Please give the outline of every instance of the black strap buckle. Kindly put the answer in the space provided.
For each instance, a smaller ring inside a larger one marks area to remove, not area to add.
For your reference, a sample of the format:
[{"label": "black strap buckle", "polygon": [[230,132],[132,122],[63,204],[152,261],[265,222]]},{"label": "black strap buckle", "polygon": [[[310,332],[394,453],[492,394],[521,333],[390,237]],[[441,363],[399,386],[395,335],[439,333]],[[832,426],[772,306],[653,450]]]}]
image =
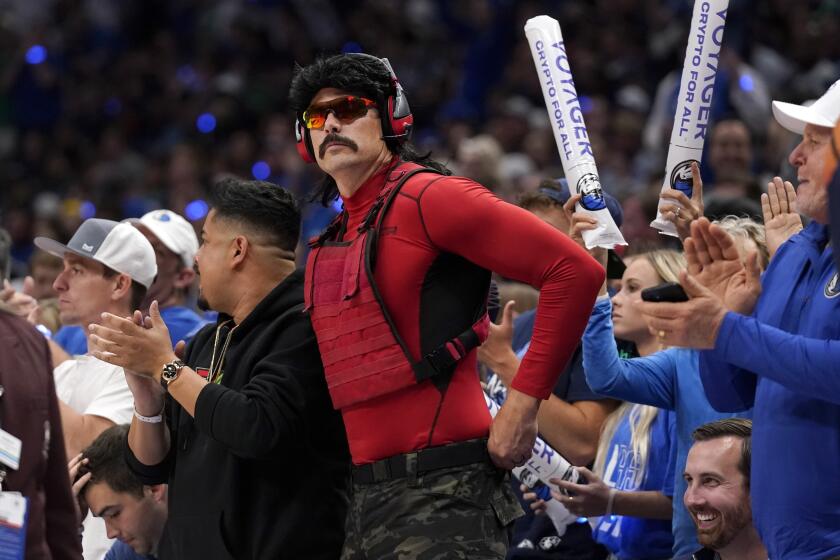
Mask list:
[{"label": "black strap buckle", "polygon": [[424,367],[418,368],[421,371],[415,371],[415,375],[418,381],[422,381],[429,378],[439,375],[449,373],[461,358],[455,358],[447,348],[448,342],[443,344],[430,353],[426,354],[421,362]]}]

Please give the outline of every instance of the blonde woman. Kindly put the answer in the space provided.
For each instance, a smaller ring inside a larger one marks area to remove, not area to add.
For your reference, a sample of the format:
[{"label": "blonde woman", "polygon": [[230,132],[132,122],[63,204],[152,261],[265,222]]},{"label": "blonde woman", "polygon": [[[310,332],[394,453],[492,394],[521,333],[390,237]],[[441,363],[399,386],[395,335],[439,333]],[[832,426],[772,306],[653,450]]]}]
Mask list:
[{"label": "blonde woman", "polygon": [[[639,558],[654,559],[671,557],[673,541],[671,520],[676,442],[675,416],[673,412],[646,405],[625,402],[609,417],[604,425],[593,470],[580,469],[587,479],[587,485],[575,485],[563,482],[559,485],[570,491],[572,496],[554,495],[574,513],[599,517],[594,524],[593,537],[611,551],[613,557],[621,560]],[[630,260],[621,281],[621,288],[612,299],[614,309],[614,337],[633,342],[642,357],[662,350],[658,339],[650,333],[635,306],[640,300],[640,291],[667,281],[674,281],[685,264],[683,256],[674,250],[658,250],[639,255]],[[607,344],[616,355],[614,340],[612,336],[608,340],[601,340],[598,344]],[[584,345],[584,369],[587,370],[586,349]]]}]

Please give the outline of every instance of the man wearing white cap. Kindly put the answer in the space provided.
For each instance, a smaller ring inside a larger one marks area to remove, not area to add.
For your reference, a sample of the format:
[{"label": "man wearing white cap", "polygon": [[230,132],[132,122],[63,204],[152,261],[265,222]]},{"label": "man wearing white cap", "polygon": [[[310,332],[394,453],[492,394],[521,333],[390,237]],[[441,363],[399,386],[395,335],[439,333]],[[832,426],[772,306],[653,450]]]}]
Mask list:
[{"label": "man wearing white cap", "polygon": [[[135,307],[145,311],[153,300],[158,300],[160,307],[161,315],[168,328],[173,346],[180,340],[188,342],[197,331],[208,322],[186,305],[190,288],[195,278],[194,260],[199,244],[195,231],[190,223],[180,215],[170,210],[162,209],[148,212],[139,219],[130,219],[125,221],[133,224],[150,242],[154,250],[158,273],[153,283],[149,288],[142,305]],[[55,336],[55,341],[70,354],[84,354],[87,350],[86,334],[78,327],[64,325]]]},{"label": "man wearing white cap", "polygon": [[162,209],[148,212],[138,220],[130,220],[151,243],[155,253],[158,270],[158,275],[147,294],[142,309],[147,309],[149,304],[156,299],[159,303],[161,316],[168,329],[173,346],[180,340],[188,341],[197,330],[207,322],[191,308],[186,305],[190,290],[196,275],[193,266],[199,243],[193,226],[184,218],[171,210]]},{"label": "man wearing white cap", "polygon": [[[828,183],[823,168],[829,154],[831,130],[840,117],[840,80],[811,106],[773,102],[773,112],[780,125],[804,136],[788,157],[797,170],[796,210],[812,219],[809,225],[780,245],[759,284],[756,267],[742,264],[729,236],[703,219],[692,224],[692,236],[685,244],[690,273],[681,282],[692,299],[680,304],[643,304],[651,328],[666,344],[708,349],[701,353],[700,369],[706,395],[717,410],[735,412],[754,406],[753,421],[752,504],[754,523],[771,558],[809,560],[840,559],[840,396],[840,280],[829,241]],[[789,198],[772,189],[768,201],[776,217],[789,213]],[[708,530],[724,520],[715,517],[702,522]]]},{"label": "man wearing white cap", "polygon": [[[99,323],[103,311],[126,317],[140,306],[157,273],[154,249],[148,240],[131,224],[93,218],[83,222],[66,245],[45,237],[38,237],[33,241],[42,250],[62,258],[65,266],[52,285],[58,294],[61,323],[82,326],[87,337],[89,324]],[[90,355],[80,355],[62,362],[53,369],[68,458],[74,457],[94,441],[99,434],[113,425],[129,423],[133,415],[133,396],[127,384],[123,368],[99,360]],[[85,522],[83,546],[85,560],[101,558],[109,547],[102,520],[90,518]]]}]

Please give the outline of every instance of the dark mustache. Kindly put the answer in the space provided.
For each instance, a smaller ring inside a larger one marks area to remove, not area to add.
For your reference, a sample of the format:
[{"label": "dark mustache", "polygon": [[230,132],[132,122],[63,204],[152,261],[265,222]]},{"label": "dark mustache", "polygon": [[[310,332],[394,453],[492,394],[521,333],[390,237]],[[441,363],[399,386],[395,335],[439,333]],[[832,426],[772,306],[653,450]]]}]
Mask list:
[{"label": "dark mustache", "polygon": [[350,148],[354,151],[358,151],[358,146],[352,139],[342,136],[336,133],[329,133],[322,142],[319,148],[319,155],[322,159],[328,146],[331,143],[344,145]]}]

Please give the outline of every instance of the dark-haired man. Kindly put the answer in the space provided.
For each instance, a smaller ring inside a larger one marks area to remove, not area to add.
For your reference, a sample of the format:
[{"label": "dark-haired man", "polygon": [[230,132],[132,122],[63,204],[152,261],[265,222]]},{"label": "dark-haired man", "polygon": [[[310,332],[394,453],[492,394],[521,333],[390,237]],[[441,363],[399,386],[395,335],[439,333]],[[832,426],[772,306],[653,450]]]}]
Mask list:
[{"label": "dark-haired man", "polygon": [[[604,270],[569,239],[525,211],[508,204],[469,179],[450,176],[444,166],[418,154],[408,141],[413,121],[407,98],[387,60],[364,54],[344,54],[321,59],[295,72],[288,100],[297,117],[298,148],[305,160],[314,162],[328,175],[317,194],[325,204],[340,196],[345,210],[313,245],[307,264],[307,305],[319,343],[333,405],[342,411],[353,461],[354,488],[343,558],[505,557],[508,525],[522,513],[500,470],[523,464],[530,456],[536,433],[537,410],[579,341]],[[487,335],[485,307],[491,270],[542,289],[532,344],[492,427],[476,371],[475,349]]]},{"label": "dark-haired man", "polygon": [[134,322],[110,314],[89,338],[95,355],[137,374],[127,376],[137,406],[128,435],[130,467],[145,484],[169,482],[168,538],[159,555],[163,558],[292,558],[335,559],[341,550],[349,463],[346,440],[340,416],[331,409],[315,338],[303,308],[303,272],[295,269],[294,254],[300,228],[300,212],[291,194],[271,183],[227,179],[214,186],[196,260],[202,296],[220,315],[217,325],[201,330],[187,348],[183,363],[175,356],[156,301],[143,327],[138,312]]},{"label": "dark-haired man", "polygon": [[705,548],[691,556],[691,560],[766,560],[767,553],[752,523],[752,512],[750,504],[750,477],[752,424],[750,420],[739,418],[727,418],[705,424],[696,429],[692,435],[695,442],[688,453],[684,474],[687,486],[684,496],[684,502],[697,528],[698,541]]},{"label": "dark-haired man", "polygon": [[105,556],[105,560],[133,560],[156,557],[159,545],[163,537],[167,516],[167,488],[165,484],[144,485],[129,468],[125,460],[128,425],[112,426],[98,436],[82,453],[85,462],[80,465],[76,480],[79,481],[89,473],[88,479],[80,491],[81,497],[94,516],[104,520],[109,538],[118,539]]}]

